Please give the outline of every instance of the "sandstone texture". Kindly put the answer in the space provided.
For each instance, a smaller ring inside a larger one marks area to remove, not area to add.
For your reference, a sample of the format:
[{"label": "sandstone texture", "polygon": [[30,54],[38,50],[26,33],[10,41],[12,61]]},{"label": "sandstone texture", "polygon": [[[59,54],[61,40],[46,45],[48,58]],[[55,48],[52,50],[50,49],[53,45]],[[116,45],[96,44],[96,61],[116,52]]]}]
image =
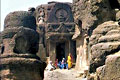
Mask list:
[{"label": "sandstone texture", "polygon": [[13,53],[15,54],[8,54],[0,55],[1,60],[0,61],[1,61],[0,66],[0,74],[1,80],[5,80],[7,79],[12,80],[10,79],[15,80],[28,80],[26,79],[33,80],[42,80],[44,76],[44,70],[45,66],[42,64],[44,64],[36,55],[30,54],[19,54]]},{"label": "sandstone texture", "polygon": [[[74,32],[75,27],[72,11],[71,3],[69,3],[65,2],[67,3],[52,1],[50,2],[47,3],[49,4],[43,4],[36,7],[35,11],[36,15],[35,18],[36,16],[37,29],[36,29],[39,34],[40,39],[39,42],[39,50],[37,54],[42,60],[46,60],[46,57],[49,57],[52,62],[55,62],[56,58],[60,58],[61,61],[63,57],[67,59],[68,53],[72,53],[73,55],[73,59],[75,62],[75,54],[76,54],[74,49],[75,49],[74,43],[76,43],[72,41],[72,35],[73,35],[75,31]],[[66,48],[57,48],[57,45],[59,44],[64,45],[62,46]],[[58,55],[60,54],[60,56],[59,57],[55,57]],[[65,44],[62,44],[63,43]],[[61,49],[63,50],[60,50]]]},{"label": "sandstone texture", "polygon": [[[83,71],[82,75],[86,71],[85,75],[83,79],[94,80],[120,80],[120,0],[73,0],[73,4],[69,3],[64,3],[52,1],[47,4],[41,5],[35,8],[31,7],[28,11],[17,11],[9,13],[6,17],[4,22],[4,26],[5,30],[0,33],[0,46],[3,42],[5,48],[4,53],[0,55],[0,80],[44,80],[44,70],[47,64],[41,60],[45,61],[47,57],[54,62],[56,58],[63,56],[55,56],[61,51],[65,52],[65,57],[67,59],[68,53],[72,53],[74,62],[76,58],[76,67],[77,69]],[[56,80],[60,78],[68,80],[73,79],[77,80],[81,78],[76,78],[76,75],[75,71],[68,71],[62,72],[56,71],[45,73],[45,80],[52,80],[52,79]],[[76,40],[76,44],[73,40],[72,39]],[[60,45],[64,46],[63,49]],[[70,73],[75,73],[75,74]]]},{"label": "sandstone texture", "polygon": [[8,15],[5,19],[5,29],[1,34],[3,41],[2,39],[5,49],[3,54],[0,54],[0,76],[1,80],[35,80],[43,80],[44,76],[44,70],[46,66],[46,63],[42,62],[40,58],[37,56],[36,55],[37,52],[39,47],[39,36],[37,32],[35,31],[36,27],[36,24],[35,19],[32,15],[25,11],[18,11],[8,14]]},{"label": "sandstone texture", "polygon": [[116,20],[119,21],[120,19],[120,12],[119,10],[116,14]]},{"label": "sandstone texture", "polygon": [[96,80],[120,80],[120,74],[119,76],[120,72],[120,52],[118,52],[113,55],[111,55],[107,56],[105,63],[105,65],[98,68],[97,67],[97,72],[96,70],[97,74]]},{"label": "sandstone texture", "polygon": [[22,26],[30,28],[35,30],[36,28],[36,21],[34,16],[32,15],[30,15],[32,14],[26,11],[14,11],[16,12],[12,12],[7,15],[4,22],[4,28],[13,27],[19,27],[17,26],[21,27]]},{"label": "sandstone texture", "polygon": [[[86,49],[86,54],[88,54],[89,68],[89,73],[90,71],[91,77],[90,75],[91,79],[89,80],[93,80],[95,78],[96,74],[94,74],[92,75],[91,73],[95,73],[97,68],[101,67],[101,66],[105,65],[105,63],[107,56],[115,53],[119,51],[120,49],[120,29],[119,20],[120,16],[119,13],[120,5],[119,0],[113,0],[115,1],[109,0],[73,0],[73,9],[74,19],[76,24],[75,29],[75,35],[74,33],[73,39],[75,39],[77,43],[76,42],[77,46],[78,44],[77,51],[79,51],[78,58],[77,56],[78,62],[75,63],[81,63],[82,63],[80,59],[80,58],[84,58],[82,56],[82,54],[83,56]],[[85,43],[82,44],[83,41],[84,43],[87,34],[88,40],[87,47],[83,48]],[[81,44],[79,44],[80,42],[81,42]],[[84,50],[84,51],[81,50],[85,49]],[[81,65],[78,66],[81,67]],[[108,80],[110,79],[111,80],[112,78],[111,79],[109,78]],[[104,79],[99,79],[102,80]],[[77,65],[79,64],[75,64]],[[98,78],[97,80],[99,80]],[[117,5],[114,5],[115,4]],[[85,39],[82,39],[83,38]]]},{"label": "sandstone texture", "polygon": [[82,29],[86,31],[88,30],[89,31],[89,35],[91,35],[93,28],[94,30],[97,26],[98,25],[106,21],[113,20],[115,19],[115,14],[113,10],[111,9],[110,5],[109,0],[73,0],[73,11],[75,22],[77,22],[77,20],[80,21],[78,20],[82,21]]},{"label": "sandstone texture", "polygon": [[105,64],[106,56],[111,55],[109,54],[114,54],[114,53],[119,51],[120,49],[120,27],[117,22],[109,21],[107,22],[105,22],[97,27],[93,32],[92,36],[90,37],[91,53],[90,68],[90,72],[95,72],[97,67],[101,66]]},{"label": "sandstone texture", "polygon": [[[38,45],[39,37],[37,32],[31,29],[22,27],[17,27],[19,28],[15,27],[11,27],[13,28],[8,28],[3,31],[2,34],[2,38],[5,40],[3,41],[5,45],[9,45],[10,46],[6,46],[5,51],[6,54],[8,52],[11,51],[18,53],[30,53],[35,54],[38,50]],[[10,41],[8,44],[7,41]],[[35,38],[32,38],[33,37]]]},{"label": "sandstone texture", "polygon": [[87,80],[87,79],[79,75],[79,71],[72,69],[69,70],[65,69],[60,70],[62,69],[55,69],[57,70],[49,71],[45,70],[45,74],[44,72],[45,76],[44,80]]}]

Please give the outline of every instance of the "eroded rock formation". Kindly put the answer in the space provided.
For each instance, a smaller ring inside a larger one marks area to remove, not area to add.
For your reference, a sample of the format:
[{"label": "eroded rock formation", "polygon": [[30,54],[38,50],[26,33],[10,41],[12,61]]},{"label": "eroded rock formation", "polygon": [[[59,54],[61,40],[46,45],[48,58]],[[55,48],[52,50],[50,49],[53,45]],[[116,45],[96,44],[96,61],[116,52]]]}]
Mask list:
[{"label": "eroded rock formation", "polygon": [[[13,12],[7,15],[5,19],[5,26],[4,24],[5,30],[1,33],[0,34],[0,44],[3,43],[5,47],[5,49],[4,53],[0,55],[0,78],[3,80],[9,79],[18,80],[42,80],[44,76],[43,73],[44,73],[45,63],[41,61],[39,57],[36,56],[37,51],[42,60],[46,60],[46,56],[51,58],[49,59],[55,62],[56,56],[58,59],[60,56],[64,57],[66,57],[68,53],[72,53],[75,60],[75,44],[72,40],[71,41],[72,35],[74,40],[76,40],[76,49],[77,57],[76,68],[79,70],[86,71],[87,73],[89,66],[89,73],[94,75],[89,77],[89,78],[97,80],[118,80],[120,77],[119,78],[120,68],[120,59],[119,61],[120,55],[120,20],[120,0],[73,0],[73,8],[74,20],[71,9],[71,4],[69,3],[49,2],[49,3],[45,5],[41,5],[36,8],[29,8],[28,12],[26,11],[21,11]],[[59,51],[64,51],[65,56],[61,55],[57,57],[57,53],[63,53]],[[74,21],[76,23],[76,27],[74,23]],[[119,74],[114,74],[116,72]],[[38,49],[38,45],[39,47],[39,52]],[[74,35],[74,31],[75,29],[75,33]],[[37,24],[37,29],[36,27]]]},{"label": "eroded rock formation", "polygon": [[30,28],[35,30],[36,28],[36,21],[34,17],[34,15],[33,17],[29,11],[29,13],[26,11],[15,11],[17,12],[12,12],[7,15],[4,22],[4,26],[5,28],[12,27],[20,27],[21,26]]},{"label": "eroded rock formation", "polygon": [[[73,0],[73,9],[74,17],[76,24],[76,31],[74,37],[73,35],[73,39],[75,39],[77,43],[76,49],[78,53],[77,54],[77,59],[78,59],[76,63],[79,63],[75,65],[77,65],[77,69],[81,67],[81,70],[86,70],[80,66],[84,64],[87,59],[88,61],[88,65],[90,69],[89,68],[90,75],[91,73],[90,80],[117,80],[119,79],[118,74],[114,74],[110,75],[110,72],[113,72],[117,70],[119,71],[119,67],[115,68],[112,68],[116,66],[116,65],[111,63],[111,67],[110,64],[107,64],[111,61],[109,59],[111,58],[111,59],[112,62],[118,64],[120,63],[119,60],[117,60],[119,57],[119,55],[113,55],[118,52],[119,52],[120,48],[120,20],[120,12],[119,14],[120,5],[119,0],[80,0]],[[88,38],[88,40],[87,45],[86,45],[85,41],[87,40],[86,38]],[[88,55],[85,60],[83,55],[87,56]],[[110,57],[108,57],[106,57],[110,55],[112,56]],[[116,58],[112,58],[113,57],[115,57]],[[94,75],[91,74],[94,73]],[[97,69],[97,74],[96,72]],[[79,24],[80,23],[82,24]],[[87,37],[86,36],[87,34]],[[112,70],[109,70],[110,69]]]},{"label": "eroded rock formation", "polygon": [[120,49],[120,27],[117,22],[109,21],[110,22],[106,22],[100,25],[94,30],[92,35],[90,39],[91,50],[91,54],[90,69],[91,67],[90,72],[95,72],[97,67],[101,66],[105,64],[106,56],[111,55],[109,54],[114,54],[114,53],[119,51]]},{"label": "eroded rock formation", "polygon": [[120,78],[120,74],[119,76],[120,72],[120,52],[116,52],[115,54],[107,56],[105,63],[106,64],[102,66],[98,68],[97,68],[96,72],[97,72],[96,76],[96,80],[119,80]]},{"label": "eroded rock formation", "polygon": [[109,0],[73,0],[73,12],[75,21],[78,20],[82,21],[82,29],[88,30],[90,29],[89,33],[90,31],[89,35],[93,32],[91,31],[97,27],[97,25],[98,25],[106,21],[112,20],[115,19],[115,14],[113,10],[111,9],[110,5]]},{"label": "eroded rock formation", "polygon": [[5,19],[5,29],[2,33],[3,43],[5,47],[5,49],[4,53],[0,55],[0,76],[2,80],[7,80],[5,79],[12,80],[10,79],[15,80],[43,80],[44,76],[44,70],[46,66],[46,64],[40,60],[40,58],[36,56],[36,52],[38,51],[38,46],[39,38],[38,34],[35,30],[36,26],[36,22],[34,17],[27,12],[23,11],[18,11],[8,14],[8,15]]}]

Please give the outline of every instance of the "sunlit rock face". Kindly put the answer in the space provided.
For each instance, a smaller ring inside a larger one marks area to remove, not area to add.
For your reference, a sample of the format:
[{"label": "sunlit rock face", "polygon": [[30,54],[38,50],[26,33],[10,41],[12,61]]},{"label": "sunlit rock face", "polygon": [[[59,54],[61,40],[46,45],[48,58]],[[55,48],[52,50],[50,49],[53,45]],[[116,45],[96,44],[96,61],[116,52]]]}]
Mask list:
[{"label": "sunlit rock face", "polygon": [[4,53],[2,54],[0,54],[0,76],[2,80],[10,79],[15,80],[43,80],[44,76],[44,70],[46,66],[46,64],[40,60],[40,58],[36,56],[36,53],[38,50],[39,35],[38,34],[35,30],[36,27],[35,18],[27,12],[23,11],[16,11],[18,12],[13,12],[9,14],[8,15],[5,19],[5,30],[1,33],[2,35],[3,43],[5,47]]},{"label": "sunlit rock face", "polygon": [[[73,37],[76,41],[76,50],[77,54],[78,58],[77,56],[76,68],[78,69],[83,65],[84,67],[84,63],[86,63],[88,67],[89,65],[90,53],[91,55],[90,50],[91,46],[89,46],[89,38],[92,34],[94,29],[96,29],[98,26],[99,25],[103,23],[104,22],[112,20],[115,20],[115,12],[116,11],[112,10],[109,0],[73,0],[73,8],[72,6],[74,18],[76,24],[75,29],[75,33]],[[99,36],[98,34],[97,36]],[[81,69],[83,69],[82,67]]]},{"label": "sunlit rock face", "polygon": [[[80,64],[86,60],[81,59],[84,58],[84,53],[88,54],[88,58],[85,59],[88,60],[89,71],[91,80],[95,79],[96,80],[119,80],[118,74],[110,75],[110,72],[116,71],[117,69],[119,74],[119,70],[118,66],[115,70],[113,67],[116,66],[115,64],[106,64],[110,62],[109,58],[110,59],[111,58],[111,61],[117,64],[118,65],[120,63],[119,60],[117,60],[119,57],[118,55],[113,55],[119,52],[120,48],[120,1],[118,0],[73,0],[73,10],[74,18],[76,25],[75,30],[76,30],[73,38],[76,40],[77,47],[76,49],[78,53],[77,62],[76,61],[77,68],[80,68],[82,66],[78,64]],[[89,38],[88,39],[88,43],[86,44],[84,43],[86,38]],[[106,57],[110,55],[115,57],[115,58],[110,57]],[[83,46],[85,45],[86,47]],[[82,62],[80,61],[83,60]],[[117,63],[115,62],[117,61]],[[86,36],[87,34],[87,37]],[[103,74],[104,73],[106,74]]]},{"label": "sunlit rock face", "polygon": [[[91,53],[90,64],[90,73],[95,73],[94,78],[96,80],[119,80],[120,66],[119,67],[120,62],[119,57],[120,59],[120,24],[119,26],[118,22],[110,21],[106,22],[105,22],[97,27],[93,32],[92,36],[90,38]],[[119,74],[114,74],[117,73]]]},{"label": "sunlit rock face", "polygon": [[106,21],[113,20],[115,19],[115,13],[111,8],[111,6],[109,0],[73,0],[73,11],[75,22],[78,20],[82,21],[82,29],[85,29],[90,30],[89,33],[89,35],[91,35],[93,28],[94,30],[97,26],[98,25]]},{"label": "sunlit rock face", "polygon": [[120,78],[120,74],[119,76],[120,72],[120,52],[115,52],[117,53],[107,56],[105,63],[106,64],[102,66],[98,68],[97,68],[96,72],[97,74],[96,79],[99,80],[119,80]]},{"label": "sunlit rock face", "polygon": [[113,54],[119,51],[120,49],[120,27],[117,22],[109,21],[107,22],[106,22],[100,25],[94,30],[92,35],[90,39],[91,50],[91,54],[90,67],[90,72],[95,72],[97,67],[99,67],[105,64],[106,57],[111,54]]},{"label": "sunlit rock face", "polygon": [[3,42],[6,46],[7,45],[5,49],[4,54],[14,52],[19,54],[20,53],[28,53],[35,54],[37,52],[38,48],[38,43],[39,39],[38,34],[37,32],[29,28],[21,27],[11,27],[13,28],[8,28],[3,31],[2,34]]},{"label": "sunlit rock face", "polygon": [[35,18],[30,12],[24,11],[14,11],[16,12],[12,12],[7,15],[4,22],[4,28],[17,27],[21,27],[21,26],[30,28],[35,30],[36,28],[36,22]]}]

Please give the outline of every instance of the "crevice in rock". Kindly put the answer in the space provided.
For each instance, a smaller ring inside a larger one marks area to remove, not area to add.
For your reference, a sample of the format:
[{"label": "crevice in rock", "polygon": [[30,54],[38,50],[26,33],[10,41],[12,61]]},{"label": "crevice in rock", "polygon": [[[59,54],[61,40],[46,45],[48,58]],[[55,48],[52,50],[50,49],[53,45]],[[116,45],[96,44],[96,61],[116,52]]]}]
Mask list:
[{"label": "crevice in rock", "polygon": [[117,0],[109,0],[111,8],[114,9],[118,8],[119,9],[120,9],[120,5]]}]

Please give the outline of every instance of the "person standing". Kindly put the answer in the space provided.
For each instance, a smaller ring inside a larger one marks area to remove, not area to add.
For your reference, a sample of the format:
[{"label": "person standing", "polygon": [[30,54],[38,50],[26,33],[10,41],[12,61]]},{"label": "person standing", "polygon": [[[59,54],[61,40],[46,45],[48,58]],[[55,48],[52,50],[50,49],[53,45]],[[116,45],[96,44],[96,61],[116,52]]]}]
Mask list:
[{"label": "person standing", "polygon": [[69,53],[67,61],[68,65],[68,69],[70,69],[72,66],[72,58],[71,53]]}]

